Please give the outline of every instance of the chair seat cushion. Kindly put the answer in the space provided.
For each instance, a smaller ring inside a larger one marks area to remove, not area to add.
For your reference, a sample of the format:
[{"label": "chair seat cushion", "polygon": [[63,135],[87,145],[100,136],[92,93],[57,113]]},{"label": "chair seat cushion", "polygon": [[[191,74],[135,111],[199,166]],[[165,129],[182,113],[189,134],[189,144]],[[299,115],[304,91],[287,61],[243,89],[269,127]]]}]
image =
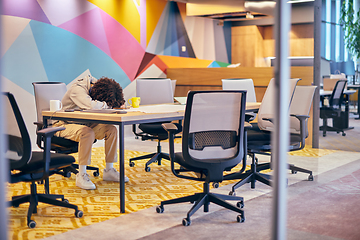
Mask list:
[{"label": "chair seat cushion", "polygon": [[[271,132],[269,131],[264,131],[259,128],[257,123],[252,123],[252,128],[248,129],[247,132],[247,137],[248,149],[259,150],[271,150],[271,145],[270,147],[271,141]],[[301,136],[298,134],[290,134],[290,144],[292,145],[297,144],[302,141],[301,140]]]},{"label": "chair seat cushion", "polygon": [[[38,172],[38,171],[43,169],[44,165],[43,154],[43,152],[32,152],[32,156],[28,164],[24,167],[21,169],[17,169],[23,172],[29,173],[34,172]],[[50,168],[50,170],[57,168],[60,168],[69,166],[73,163],[75,162],[75,158],[73,156],[65,154],[51,153]]]},{"label": "chair seat cushion", "polygon": [[[163,123],[170,123],[168,122],[157,122],[155,123],[149,123],[139,124],[139,129],[143,131],[144,133],[149,134],[155,136],[160,140],[164,140],[168,138],[168,134],[164,128],[162,126]],[[173,123],[177,126],[178,130],[174,133],[176,134],[180,133],[182,130],[182,125],[178,123]]]}]

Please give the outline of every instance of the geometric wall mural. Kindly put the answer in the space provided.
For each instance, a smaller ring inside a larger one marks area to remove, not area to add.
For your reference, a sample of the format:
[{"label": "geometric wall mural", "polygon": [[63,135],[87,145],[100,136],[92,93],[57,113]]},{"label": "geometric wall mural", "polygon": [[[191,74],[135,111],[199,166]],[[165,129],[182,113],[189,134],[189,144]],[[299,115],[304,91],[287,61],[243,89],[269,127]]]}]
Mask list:
[{"label": "geometric wall mural", "polygon": [[[1,80],[4,85],[3,90],[13,92],[18,100],[19,97],[33,98],[33,91],[32,82],[45,81],[56,81],[63,82],[67,85],[86,72],[90,72],[94,77],[99,78],[105,76],[115,79],[123,88],[126,95],[127,87],[131,88],[132,82],[138,77],[166,77],[166,70],[170,67],[225,67],[230,63],[231,55],[231,28],[226,25],[221,26],[213,19],[187,17],[185,3],[162,0],[50,0],[2,0],[2,25]],[[19,101],[20,108],[36,112],[34,106],[26,106],[27,101],[33,103],[34,99]],[[33,115],[27,113],[25,122],[30,123],[36,121]]]},{"label": "geometric wall mural", "polygon": [[160,18],[157,26],[147,47],[147,52],[160,55],[176,56],[183,57],[188,57],[195,58],[195,55],[184,25],[177,3],[170,1],[166,6]]}]

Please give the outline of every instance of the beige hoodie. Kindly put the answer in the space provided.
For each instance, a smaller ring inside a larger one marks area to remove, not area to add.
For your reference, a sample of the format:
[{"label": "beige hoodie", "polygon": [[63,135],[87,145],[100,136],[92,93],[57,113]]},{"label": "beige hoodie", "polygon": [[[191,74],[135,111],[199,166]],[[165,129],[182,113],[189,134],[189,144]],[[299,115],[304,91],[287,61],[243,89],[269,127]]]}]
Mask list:
[{"label": "beige hoodie", "polygon": [[64,96],[62,100],[63,110],[70,109],[97,109],[108,108],[106,102],[96,101],[98,100],[92,100],[89,94],[91,83],[95,83],[97,81],[93,76],[89,75],[84,78],[76,80],[67,91]]}]

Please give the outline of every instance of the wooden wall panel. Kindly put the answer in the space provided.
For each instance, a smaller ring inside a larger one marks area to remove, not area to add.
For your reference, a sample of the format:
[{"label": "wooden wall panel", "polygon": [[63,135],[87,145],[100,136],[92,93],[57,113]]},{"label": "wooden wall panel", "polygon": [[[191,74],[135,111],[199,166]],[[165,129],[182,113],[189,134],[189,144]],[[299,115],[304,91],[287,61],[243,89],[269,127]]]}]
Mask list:
[{"label": "wooden wall panel", "polygon": [[[268,57],[275,57],[275,53],[274,26],[240,26],[238,27],[232,27],[232,63],[241,63],[241,66],[248,67],[260,67],[271,66],[264,59]],[[295,24],[291,26],[291,31],[289,34],[290,41],[289,56],[314,56],[313,23],[309,24]]]}]

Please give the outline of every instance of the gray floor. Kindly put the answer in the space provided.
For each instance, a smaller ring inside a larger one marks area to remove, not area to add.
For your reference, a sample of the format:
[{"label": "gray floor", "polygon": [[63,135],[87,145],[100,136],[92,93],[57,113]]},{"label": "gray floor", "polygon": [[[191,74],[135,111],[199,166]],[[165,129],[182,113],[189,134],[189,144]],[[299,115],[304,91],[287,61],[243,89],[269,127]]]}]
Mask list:
[{"label": "gray floor", "polygon": [[[185,228],[181,223],[187,212],[191,207],[190,203],[171,205],[165,206],[165,211],[161,214],[156,213],[155,207],[129,214],[113,219],[53,236],[47,239],[134,239],[271,239],[272,199],[272,188],[257,182],[255,190],[250,188],[249,183],[236,190],[238,196],[243,196],[245,200],[245,212],[246,220],[243,224],[236,221],[237,213],[223,209],[215,205],[210,205],[210,212],[204,213],[201,208],[192,216],[192,224]],[[334,182],[347,176],[360,169],[360,154],[356,152],[337,152],[321,157],[307,157],[289,156],[289,162],[313,171],[315,178],[313,182],[307,181],[307,174],[300,173],[288,175],[289,221],[287,231],[288,239],[360,239],[360,233],[357,226],[360,222],[356,215],[354,220],[346,225],[348,235],[344,235],[342,229],[338,231],[329,223],[344,220],[352,212],[344,212],[345,215],[333,216],[333,210],[339,203],[333,202],[328,208],[324,202],[325,211],[315,215],[322,220],[313,219],[315,225],[322,221],[329,224],[319,227],[319,231],[315,230],[310,227],[303,227],[311,220],[304,216],[304,211],[316,212],[317,208],[316,201],[311,204],[312,208],[306,208],[301,212],[295,211],[299,208],[299,203],[304,207],[312,198],[304,200],[303,196],[322,196],[326,188]],[[126,138],[125,149],[144,151],[153,151],[156,147],[156,142],[134,140],[133,135]],[[231,186],[229,185],[214,190],[220,193],[228,194]],[[355,197],[360,198],[360,179],[357,180],[359,186],[355,186]],[[167,152],[167,143],[163,143],[163,150]],[[260,157],[260,161],[268,161],[268,157]],[[357,203],[353,208],[355,213],[359,208]],[[180,150],[180,144],[175,147]]]}]

